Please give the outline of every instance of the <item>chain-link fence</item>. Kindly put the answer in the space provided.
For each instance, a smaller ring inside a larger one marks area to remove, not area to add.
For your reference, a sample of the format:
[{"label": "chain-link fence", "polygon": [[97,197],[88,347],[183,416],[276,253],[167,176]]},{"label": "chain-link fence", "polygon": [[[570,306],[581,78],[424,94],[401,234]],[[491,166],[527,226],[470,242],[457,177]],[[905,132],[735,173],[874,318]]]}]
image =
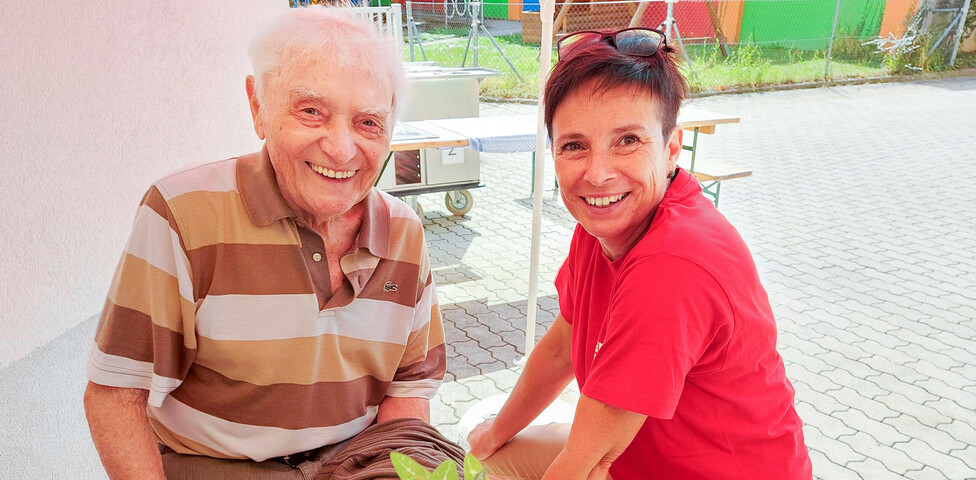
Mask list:
[{"label": "chain-link fence", "polygon": [[[659,28],[667,33],[668,41],[680,50],[692,88],[699,90],[856,77],[875,77],[887,74],[946,68],[961,54],[962,66],[976,65],[976,55],[957,48],[969,30],[965,22],[970,0],[700,0],[606,1],[563,0],[555,4],[554,26],[555,38],[580,30],[611,30],[637,26]],[[537,95],[541,22],[538,0],[525,0],[515,3],[508,0],[404,0],[400,5],[404,26],[405,58],[412,61],[431,61],[450,67],[477,66],[499,70],[504,74],[484,80],[481,91],[485,96],[530,98]],[[374,6],[380,1],[389,6],[389,0],[372,0]]]}]

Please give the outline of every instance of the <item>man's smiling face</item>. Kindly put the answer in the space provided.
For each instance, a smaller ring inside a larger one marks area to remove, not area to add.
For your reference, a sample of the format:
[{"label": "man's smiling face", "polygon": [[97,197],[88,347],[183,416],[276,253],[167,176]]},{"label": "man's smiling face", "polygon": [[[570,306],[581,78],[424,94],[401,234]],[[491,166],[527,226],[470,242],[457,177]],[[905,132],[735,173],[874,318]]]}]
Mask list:
[{"label": "man's smiling face", "polygon": [[248,88],[256,132],[264,140],[283,196],[301,219],[319,224],[348,212],[368,194],[388,153],[393,126],[393,90],[389,80],[378,77],[356,63],[312,56],[300,62],[286,53],[279,70],[267,76],[263,97],[259,98],[253,87],[253,81],[249,79]]}]

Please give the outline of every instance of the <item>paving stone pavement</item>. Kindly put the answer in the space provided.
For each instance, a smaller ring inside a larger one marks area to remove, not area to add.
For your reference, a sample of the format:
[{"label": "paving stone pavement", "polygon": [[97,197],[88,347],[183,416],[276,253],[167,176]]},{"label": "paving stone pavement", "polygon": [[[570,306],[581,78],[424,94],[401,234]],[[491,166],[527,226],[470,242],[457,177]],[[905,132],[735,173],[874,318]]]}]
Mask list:
[{"label": "paving stone pavement", "polygon": [[[722,190],[720,209],[742,234],[753,253],[777,318],[780,350],[793,385],[817,479],[976,479],[976,190],[971,185],[976,176],[976,77],[907,83],[882,84],[710,97],[689,102],[699,108],[740,115],[742,123],[724,126],[700,141],[702,163],[712,158],[754,170],[751,177],[730,181]],[[420,196],[447,337],[448,378],[431,407],[434,422],[450,437],[459,440],[457,419],[480,399],[510,390],[519,375],[514,361],[523,356],[531,224],[530,154],[483,154],[480,166],[484,188],[472,190],[475,207],[464,217],[450,216],[439,193]],[[567,250],[575,223],[553,189],[551,162],[545,180],[537,339],[559,313],[553,280]],[[534,112],[535,105],[482,104],[482,116]]]}]

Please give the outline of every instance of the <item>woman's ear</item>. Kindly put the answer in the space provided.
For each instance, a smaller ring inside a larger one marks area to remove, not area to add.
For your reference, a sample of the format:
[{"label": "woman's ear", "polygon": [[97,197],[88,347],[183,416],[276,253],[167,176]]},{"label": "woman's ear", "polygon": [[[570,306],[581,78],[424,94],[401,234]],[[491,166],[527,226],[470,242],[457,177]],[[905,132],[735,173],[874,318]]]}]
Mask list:
[{"label": "woman's ear", "polygon": [[671,172],[675,170],[679,156],[682,150],[683,140],[683,129],[679,126],[676,125],[672,130],[668,138],[666,148],[666,152],[668,156],[668,171]]}]

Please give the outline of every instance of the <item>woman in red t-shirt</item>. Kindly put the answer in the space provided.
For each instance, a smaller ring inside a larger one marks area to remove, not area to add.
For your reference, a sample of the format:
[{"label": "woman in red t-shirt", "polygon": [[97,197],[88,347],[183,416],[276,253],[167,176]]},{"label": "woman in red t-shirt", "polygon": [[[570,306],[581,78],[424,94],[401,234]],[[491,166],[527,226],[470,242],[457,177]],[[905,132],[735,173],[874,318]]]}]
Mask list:
[{"label": "woman in red t-shirt", "polygon": [[[675,120],[687,87],[674,62],[674,52],[658,30],[635,28],[612,33],[580,32],[565,37],[558,44],[559,60],[545,89],[545,115],[563,201],[578,223],[567,258],[556,279],[561,314],[532,353],[514,391],[498,416],[477,426],[468,437],[474,455],[483,459],[493,473],[520,478],[569,479],[573,478],[660,479],[709,479],[788,480],[812,478],[811,465],[793,402],[794,393],[776,349],[776,327],[770,306],[750,253],[738,233],[704,196],[694,177],[676,166],[683,135]],[[575,377],[582,393],[571,428],[526,427]],[[559,453],[546,459],[546,451]]]}]

